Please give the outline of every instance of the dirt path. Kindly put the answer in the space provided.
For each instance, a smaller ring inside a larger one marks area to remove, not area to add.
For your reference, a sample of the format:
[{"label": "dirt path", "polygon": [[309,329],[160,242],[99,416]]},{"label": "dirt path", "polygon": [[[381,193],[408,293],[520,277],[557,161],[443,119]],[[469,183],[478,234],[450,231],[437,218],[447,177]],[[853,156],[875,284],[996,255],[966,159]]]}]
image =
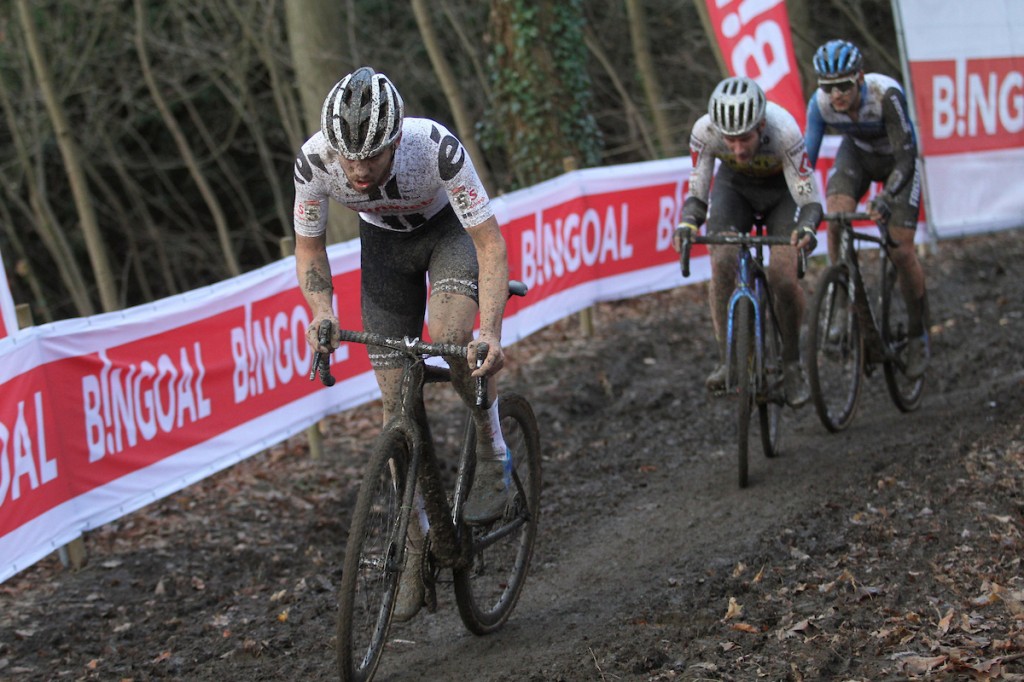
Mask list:
[{"label": "dirt path", "polygon": [[[471,636],[460,623],[450,591],[439,591],[440,609],[396,628],[377,680],[413,680],[887,680],[943,675],[979,679],[1022,679],[1024,597],[1020,566],[1024,504],[1024,232],[1011,232],[946,242],[926,260],[932,304],[934,357],[921,410],[901,415],[888,399],[880,373],[871,378],[854,425],[841,435],[824,432],[811,408],[786,412],[784,453],[772,461],[752,452],[750,488],[737,489],[730,401],[707,398],[701,385],[714,360],[703,285],[596,307],[596,337],[580,339],[570,319],[514,346],[507,383],[530,396],[544,429],[545,481],[541,534],[526,591],[506,629],[486,638]],[[91,534],[91,563],[79,573],[66,573],[51,559],[0,585],[0,680],[334,680],[332,583],[348,513],[343,502],[358,473],[365,440],[376,430],[376,407],[368,406],[332,420],[327,456],[312,462],[298,439]]]}]

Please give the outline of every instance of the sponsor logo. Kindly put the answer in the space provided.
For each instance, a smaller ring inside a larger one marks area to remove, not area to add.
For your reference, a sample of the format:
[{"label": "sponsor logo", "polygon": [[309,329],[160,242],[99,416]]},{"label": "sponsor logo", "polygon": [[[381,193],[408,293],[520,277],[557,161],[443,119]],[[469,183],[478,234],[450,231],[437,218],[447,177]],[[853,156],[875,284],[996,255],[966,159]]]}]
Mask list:
[{"label": "sponsor logo", "polygon": [[910,62],[910,66],[923,152],[929,155],[938,155],[1024,147],[1024,77],[1019,67],[1019,58],[964,59]]}]

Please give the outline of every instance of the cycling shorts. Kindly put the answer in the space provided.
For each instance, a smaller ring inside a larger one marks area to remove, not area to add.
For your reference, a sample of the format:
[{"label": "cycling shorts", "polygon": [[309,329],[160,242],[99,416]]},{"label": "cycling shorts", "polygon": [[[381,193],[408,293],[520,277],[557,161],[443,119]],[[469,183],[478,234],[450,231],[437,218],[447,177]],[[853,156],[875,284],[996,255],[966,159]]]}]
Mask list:
[{"label": "cycling shorts", "polygon": [[[466,296],[478,302],[478,265],[473,241],[449,206],[414,231],[408,232],[389,231],[360,220],[361,260],[361,300],[363,329],[397,337],[422,337],[429,279],[431,292],[448,292]],[[372,346],[368,348],[371,365],[376,369],[400,368],[403,363],[403,355],[398,351]]]},{"label": "cycling shorts", "polygon": [[749,231],[757,214],[764,217],[767,235],[788,236],[795,228],[798,208],[783,174],[762,178],[743,175],[722,164],[715,176],[710,193],[709,212],[706,222],[708,234],[730,230]]},{"label": "cycling shorts", "polygon": [[[834,164],[834,171],[828,180],[826,194],[830,196],[837,195],[852,197],[859,201],[865,194],[873,181],[886,182],[896,162],[893,156],[868,153],[857,147],[850,138],[844,137],[837,152]],[[919,166],[915,165],[914,176],[895,197],[891,210],[890,226],[904,227],[912,230],[916,229],[920,213],[921,187]]]}]

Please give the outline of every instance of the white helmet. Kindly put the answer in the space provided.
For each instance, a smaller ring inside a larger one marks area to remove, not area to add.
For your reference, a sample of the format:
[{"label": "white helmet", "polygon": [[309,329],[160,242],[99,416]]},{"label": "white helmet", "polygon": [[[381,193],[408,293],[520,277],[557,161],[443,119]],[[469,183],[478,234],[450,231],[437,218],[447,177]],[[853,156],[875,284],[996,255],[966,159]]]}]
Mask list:
[{"label": "white helmet", "polygon": [[745,134],[755,129],[765,117],[766,99],[764,92],[753,79],[743,77],[731,77],[723,80],[717,85],[709,101],[708,111],[712,121],[723,134],[732,136]]},{"label": "white helmet", "polygon": [[361,160],[378,154],[394,142],[401,133],[404,114],[404,103],[396,88],[386,75],[377,73],[371,67],[362,67],[340,80],[332,89],[323,104],[321,116],[322,131],[331,146],[348,159]]}]

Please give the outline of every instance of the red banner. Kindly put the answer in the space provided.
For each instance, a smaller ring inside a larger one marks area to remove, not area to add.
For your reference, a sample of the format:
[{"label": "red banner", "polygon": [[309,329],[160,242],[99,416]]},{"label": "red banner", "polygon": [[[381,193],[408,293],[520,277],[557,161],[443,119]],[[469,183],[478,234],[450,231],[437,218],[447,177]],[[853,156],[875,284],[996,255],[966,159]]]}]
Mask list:
[{"label": "red banner", "polygon": [[[331,357],[337,384],[329,389],[307,380],[311,355],[303,333],[311,317],[296,283],[293,259],[285,259],[231,280],[127,310],[32,327],[0,342],[0,582],[88,530],[138,509],[294,435],[325,416],[362,404],[379,396],[364,346],[344,343]],[[710,269],[704,252],[695,250],[691,279],[683,280],[671,243],[691,171],[689,156],[577,171],[493,200],[508,247],[511,276],[530,286],[529,296],[510,300],[502,328],[505,346],[596,302],[628,298],[707,279]],[[359,241],[329,247],[337,309],[343,327],[359,329]],[[817,170],[823,182],[836,142],[827,137]]]},{"label": "red banner", "polygon": [[788,14],[784,0],[702,0],[706,5],[715,39],[731,75],[750,77],[759,83],[769,99],[786,108],[796,119],[802,130],[806,121],[806,101],[792,44]]}]

